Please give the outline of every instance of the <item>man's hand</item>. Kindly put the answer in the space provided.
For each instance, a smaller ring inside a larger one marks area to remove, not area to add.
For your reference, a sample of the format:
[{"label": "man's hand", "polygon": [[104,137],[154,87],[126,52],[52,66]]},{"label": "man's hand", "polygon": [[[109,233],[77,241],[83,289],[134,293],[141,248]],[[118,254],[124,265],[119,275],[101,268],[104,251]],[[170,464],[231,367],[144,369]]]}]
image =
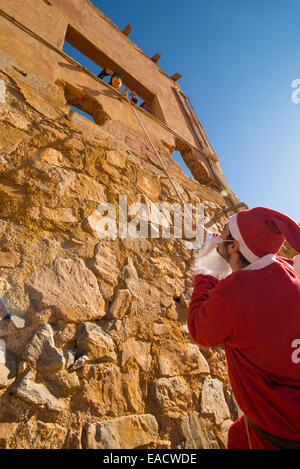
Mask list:
[{"label": "man's hand", "polygon": [[217,248],[218,244],[222,243],[223,238],[215,233],[211,232],[206,232],[205,242],[204,245],[199,252],[195,260],[192,268],[192,272],[194,276],[200,274],[206,275],[210,275],[220,280],[226,277],[232,273],[229,263],[218,253]]}]

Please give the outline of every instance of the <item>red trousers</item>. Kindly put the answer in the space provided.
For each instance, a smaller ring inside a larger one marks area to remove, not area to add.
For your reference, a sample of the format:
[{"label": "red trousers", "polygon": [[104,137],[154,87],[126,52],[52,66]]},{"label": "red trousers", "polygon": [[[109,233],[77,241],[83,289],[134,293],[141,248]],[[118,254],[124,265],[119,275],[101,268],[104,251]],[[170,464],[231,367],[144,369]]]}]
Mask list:
[{"label": "red trousers", "polygon": [[[233,423],[229,429],[228,436],[228,449],[250,449],[249,444],[244,417],[242,416]],[[252,449],[278,449],[258,434],[254,429],[250,423],[248,423],[249,434],[252,447]]]}]

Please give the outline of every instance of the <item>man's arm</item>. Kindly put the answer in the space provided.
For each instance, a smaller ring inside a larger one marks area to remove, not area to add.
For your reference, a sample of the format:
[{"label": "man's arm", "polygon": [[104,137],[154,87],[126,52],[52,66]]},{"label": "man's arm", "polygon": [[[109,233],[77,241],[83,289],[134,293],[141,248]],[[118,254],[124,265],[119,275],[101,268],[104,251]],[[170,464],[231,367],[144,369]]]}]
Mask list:
[{"label": "man's arm", "polygon": [[231,298],[229,294],[231,289],[231,279],[225,279],[220,282],[212,276],[199,274],[195,278],[195,286],[189,307],[188,322],[188,327],[193,340],[200,345],[209,347],[218,345],[232,341],[236,324],[234,324],[233,304],[230,302]]},{"label": "man's arm", "polygon": [[109,69],[104,68],[97,76],[101,79],[102,79],[107,76],[112,75],[113,72]]}]

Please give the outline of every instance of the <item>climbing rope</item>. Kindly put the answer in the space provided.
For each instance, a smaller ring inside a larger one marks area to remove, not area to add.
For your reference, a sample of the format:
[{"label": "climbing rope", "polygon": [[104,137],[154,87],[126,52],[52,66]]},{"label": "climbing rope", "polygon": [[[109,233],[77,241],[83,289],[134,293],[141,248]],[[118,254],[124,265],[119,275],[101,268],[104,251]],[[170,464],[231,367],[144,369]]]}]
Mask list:
[{"label": "climbing rope", "polygon": [[[167,169],[160,155],[157,151],[150,137],[147,132],[138,115],[136,111],[128,98],[126,98],[129,103],[129,104],[135,115],[135,116],[143,130],[160,163],[162,168],[170,182],[176,193],[179,199],[190,217],[192,221],[193,219],[192,214],[190,211],[188,206],[186,206],[184,201],[176,186]],[[204,225],[200,223],[201,227],[207,232],[208,232]]]},{"label": "climbing rope", "polygon": [[[123,96],[128,102],[135,115],[135,116],[143,130],[161,165],[165,173],[176,193],[183,206],[187,209],[188,214],[192,221],[192,215],[187,205],[185,207],[185,203],[181,195],[177,189],[175,184],[168,172],[168,171],[160,155],[154,146],[152,141],[140,119],[137,113],[129,99]],[[239,208],[247,208],[246,204],[240,202],[236,204],[226,208],[227,209],[221,209],[221,213],[216,217],[213,218],[214,222],[224,214],[225,215],[230,211],[236,212]],[[209,231],[204,225],[200,223],[201,227],[208,233]],[[212,224],[209,222],[209,226]]]}]

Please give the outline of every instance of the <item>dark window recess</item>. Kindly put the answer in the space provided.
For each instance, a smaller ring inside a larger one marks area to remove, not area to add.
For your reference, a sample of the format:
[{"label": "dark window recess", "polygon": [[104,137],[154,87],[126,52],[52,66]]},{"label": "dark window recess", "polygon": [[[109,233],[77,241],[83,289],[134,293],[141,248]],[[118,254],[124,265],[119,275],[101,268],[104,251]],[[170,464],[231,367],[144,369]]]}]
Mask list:
[{"label": "dark window recess", "polygon": [[[69,25],[67,30],[63,47],[63,51],[81,65],[97,76],[105,67],[121,74],[123,78],[123,87],[121,91],[126,87],[129,95],[131,91],[135,93],[138,99],[137,105],[143,108],[162,121],[165,122],[159,101],[156,96],[151,93],[146,87],[139,82],[126,71],[111,59],[91,42],[70,25]],[[109,82],[109,77],[105,77],[104,81]]]}]

